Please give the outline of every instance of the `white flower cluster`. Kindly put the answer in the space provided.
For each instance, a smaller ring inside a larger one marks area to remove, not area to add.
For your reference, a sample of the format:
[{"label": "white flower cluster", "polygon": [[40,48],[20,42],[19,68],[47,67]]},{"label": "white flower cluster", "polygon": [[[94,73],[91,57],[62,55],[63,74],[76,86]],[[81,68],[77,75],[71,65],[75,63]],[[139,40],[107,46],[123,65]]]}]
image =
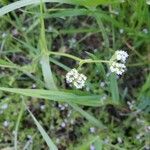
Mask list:
[{"label": "white flower cluster", "polygon": [[118,75],[122,75],[123,71],[124,73],[126,69],[126,66],[125,65],[121,63],[113,62],[110,67],[111,72],[114,72],[118,74]]},{"label": "white flower cluster", "polygon": [[110,71],[116,73],[117,75],[121,75],[125,72],[126,68],[125,64],[126,60],[128,57],[128,56],[127,52],[126,52],[122,50],[117,50],[114,55],[113,57],[113,61],[111,63],[110,67]]},{"label": "white flower cluster", "polygon": [[115,52],[116,58],[117,60],[123,62],[121,63],[125,63],[127,58],[128,58],[129,55],[127,54],[128,53],[122,50],[118,50]]},{"label": "white flower cluster", "polygon": [[66,82],[71,85],[74,85],[77,89],[81,89],[85,86],[85,82],[87,78],[85,75],[81,74],[80,75],[76,69],[73,69],[67,73],[66,76]]}]

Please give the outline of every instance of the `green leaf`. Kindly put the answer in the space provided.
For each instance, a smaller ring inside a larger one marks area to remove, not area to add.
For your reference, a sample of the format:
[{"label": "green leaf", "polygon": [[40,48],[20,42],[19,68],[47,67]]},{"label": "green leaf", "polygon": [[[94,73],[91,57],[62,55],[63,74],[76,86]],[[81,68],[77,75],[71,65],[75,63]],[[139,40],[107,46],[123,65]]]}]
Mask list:
[{"label": "green leaf", "polygon": [[99,95],[79,95],[72,93],[70,93],[70,91],[63,92],[63,91],[52,90],[48,90],[32,89],[26,89],[12,88],[8,88],[0,87],[0,90],[8,92],[10,92],[27,96],[29,96],[33,97],[46,99],[55,101],[71,103],[74,103],[87,106],[100,106],[105,105],[112,102],[105,100],[107,101],[101,101],[101,96]]},{"label": "green leaf", "polygon": [[[47,2],[54,2],[63,3],[76,5],[80,5],[88,7],[95,7],[101,4],[111,4],[115,3],[122,2],[122,0],[97,0],[91,1],[93,0],[42,0],[42,1],[46,3]],[[21,0],[16,2],[15,2],[1,8],[0,9],[0,16],[2,16],[12,11],[20,8],[23,7],[34,4],[40,4],[41,0]]]},{"label": "green leaf", "polygon": [[88,7],[95,7],[102,4],[111,4],[123,2],[123,0],[92,0],[94,1],[90,0],[86,0],[79,3],[82,3],[80,4]]},{"label": "green leaf", "polygon": [[32,113],[27,107],[25,104],[26,108],[30,114],[30,115],[34,121],[39,131],[43,137],[45,141],[50,149],[51,150],[58,150],[56,146],[46,132],[37,120]]}]

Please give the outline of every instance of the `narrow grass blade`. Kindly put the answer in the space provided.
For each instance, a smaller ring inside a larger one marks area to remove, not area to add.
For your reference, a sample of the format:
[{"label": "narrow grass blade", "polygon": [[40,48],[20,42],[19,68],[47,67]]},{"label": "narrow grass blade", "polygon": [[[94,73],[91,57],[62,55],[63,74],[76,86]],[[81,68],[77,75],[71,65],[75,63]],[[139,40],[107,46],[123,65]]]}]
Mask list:
[{"label": "narrow grass blade", "polygon": [[51,67],[49,61],[49,55],[47,55],[48,53],[47,45],[46,41],[45,28],[43,14],[43,7],[41,2],[40,8],[41,14],[40,18],[41,26],[40,41],[39,40],[41,52],[42,57],[41,55],[41,62],[40,60],[42,70],[45,83],[46,88],[51,89],[56,89],[55,80],[54,82],[53,75],[51,69]]},{"label": "narrow grass blade", "polygon": [[34,121],[39,131],[43,137],[48,146],[50,150],[58,150],[56,146],[52,141],[51,139],[43,128],[40,124],[32,113],[27,107],[25,104],[26,108],[30,114],[30,115]]},{"label": "narrow grass blade", "polygon": [[22,67],[15,64],[11,62],[9,62],[5,60],[0,59],[0,67],[8,68],[11,69],[15,69],[22,72],[32,79],[33,80],[38,84],[43,86],[43,82],[39,79],[34,76],[29,72],[27,68],[30,66],[26,66]]},{"label": "narrow grass blade", "polygon": [[86,112],[77,105],[75,104],[69,103],[69,105],[75,109],[77,111],[88,120],[89,120],[89,122],[95,126],[96,126],[101,129],[106,129],[106,127],[98,120],[94,117],[88,113]]},{"label": "narrow grass blade", "polygon": [[21,121],[23,114],[24,110],[24,106],[22,102],[20,113],[19,111],[19,114],[16,125],[15,129],[14,140],[14,148],[15,150],[19,149],[17,148],[18,142],[17,143],[18,139],[18,135],[19,125]]},{"label": "narrow grass blade", "polygon": [[139,94],[139,98],[145,95],[145,92],[149,92],[147,91],[150,90],[150,73],[149,76],[148,76],[146,81],[142,87],[140,93]]},{"label": "narrow grass blade", "polygon": [[117,81],[117,77],[116,74],[112,73],[110,76],[110,89],[112,97],[112,101],[116,104],[119,104],[120,103],[119,98],[119,93]]},{"label": "narrow grass blade", "polygon": [[105,42],[106,48],[109,48],[109,39],[104,26],[101,19],[100,14],[96,13],[95,12],[94,16],[96,20],[99,27],[100,30],[101,28],[101,31],[103,38]]},{"label": "narrow grass blade", "polygon": [[[93,1],[89,0],[81,0],[83,1],[79,0],[43,0],[43,2],[56,2],[69,4],[82,5],[88,7],[95,7],[101,4],[109,4],[121,2],[121,0],[97,0]],[[38,4],[42,1],[40,0],[20,0],[16,2],[15,2],[1,8],[0,9],[0,16],[2,16],[12,11],[20,8],[26,6],[34,4]]]},{"label": "narrow grass blade", "polygon": [[45,83],[45,87],[49,89],[56,89],[56,86],[54,81],[53,78],[52,72],[50,66],[49,60],[49,56],[43,55],[40,62],[41,64],[41,66],[42,70]]}]

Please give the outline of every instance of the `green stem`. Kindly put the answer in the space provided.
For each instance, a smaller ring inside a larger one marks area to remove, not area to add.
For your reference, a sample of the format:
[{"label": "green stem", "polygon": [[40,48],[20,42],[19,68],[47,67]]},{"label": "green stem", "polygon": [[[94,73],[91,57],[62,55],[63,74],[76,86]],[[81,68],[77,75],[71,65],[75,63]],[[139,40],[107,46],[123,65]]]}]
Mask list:
[{"label": "green stem", "polygon": [[79,69],[83,64],[88,63],[110,63],[110,61],[100,60],[84,59],[82,59],[72,55],[64,53],[56,52],[49,52],[50,56],[51,55],[64,56],[70,58],[79,62]]},{"label": "green stem", "polygon": [[42,54],[41,59],[40,61],[43,75],[45,83],[46,88],[51,89],[56,89],[56,87],[53,77],[50,64],[49,61],[49,52],[47,46],[46,40],[45,29],[44,18],[43,13],[43,9],[42,0],[41,0],[40,9],[41,15],[40,19],[41,23],[41,29],[40,42],[41,56]]},{"label": "green stem", "polygon": [[94,60],[90,59],[87,59],[83,60],[83,63],[110,63],[110,61],[100,60]]},{"label": "green stem", "polygon": [[83,60],[75,56],[69,54],[57,52],[52,52],[52,51],[48,53],[51,55],[64,56],[72,59],[80,62],[81,61]]},{"label": "green stem", "polygon": [[81,68],[82,65],[88,63],[110,63],[110,61],[100,60],[94,60],[90,59],[86,59],[84,60],[83,60],[79,62],[79,66],[78,69]]}]

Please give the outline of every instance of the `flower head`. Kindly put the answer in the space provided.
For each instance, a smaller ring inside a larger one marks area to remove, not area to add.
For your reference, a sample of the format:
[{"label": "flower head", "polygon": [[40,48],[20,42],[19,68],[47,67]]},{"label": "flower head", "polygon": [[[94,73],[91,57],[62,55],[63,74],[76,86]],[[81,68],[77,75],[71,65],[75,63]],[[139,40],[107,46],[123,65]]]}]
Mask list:
[{"label": "flower head", "polygon": [[87,78],[85,75],[81,74],[80,75],[76,69],[73,69],[67,73],[66,76],[66,82],[71,85],[73,84],[77,89],[81,89],[85,86],[85,82]]},{"label": "flower head", "polygon": [[66,79],[67,83],[71,83],[78,78],[79,74],[77,70],[75,69],[73,69],[66,74]]},{"label": "flower head", "polygon": [[126,52],[122,50],[117,50],[115,53],[117,61],[122,61],[120,62],[125,63],[128,56],[127,52]]},{"label": "flower head", "polygon": [[113,72],[117,74],[117,75],[121,75],[125,72],[126,68],[126,66],[125,65],[121,63],[113,62],[110,67],[111,72]]},{"label": "flower head", "polygon": [[126,59],[127,59],[129,55],[127,54],[128,53],[122,50],[117,50],[113,56],[111,60],[110,67],[110,71],[116,73],[118,75],[122,75],[126,70],[126,66],[125,65]]}]

